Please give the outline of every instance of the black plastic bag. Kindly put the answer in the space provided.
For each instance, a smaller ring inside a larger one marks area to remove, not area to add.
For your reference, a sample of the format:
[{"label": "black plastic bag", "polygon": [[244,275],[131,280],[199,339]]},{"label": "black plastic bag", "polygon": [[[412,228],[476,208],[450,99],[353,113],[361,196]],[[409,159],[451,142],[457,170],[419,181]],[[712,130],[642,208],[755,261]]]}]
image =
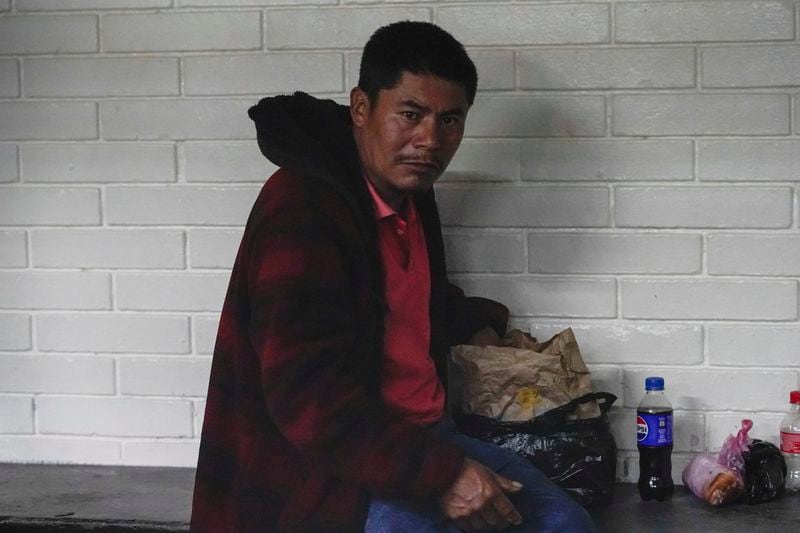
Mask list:
[{"label": "black plastic bag", "polygon": [[[455,414],[454,418],[459,429],[463,433],[514,451],[527,458],[548,477],[583,505],[589,507],[609,504],[613,497],[615,481],[617,450],[615,440],[610,431],[607,413],[617,397],[611,393],[598,392],[585,395],[559,407],[546,412],[530,421],[516,422],[504,422],[477,415]],[[580,420],[570,419],[578,405],[597,400],[602,414],[598,417]]]},{"label": "black plastic bag", "polygon": [[758,439],[754,439],[744,454],[744,493],[742,497],[747,504],[756,504],[772,500],[781,496],[784,491],[784,485],[787,468],[783,456],[775,445]]}]

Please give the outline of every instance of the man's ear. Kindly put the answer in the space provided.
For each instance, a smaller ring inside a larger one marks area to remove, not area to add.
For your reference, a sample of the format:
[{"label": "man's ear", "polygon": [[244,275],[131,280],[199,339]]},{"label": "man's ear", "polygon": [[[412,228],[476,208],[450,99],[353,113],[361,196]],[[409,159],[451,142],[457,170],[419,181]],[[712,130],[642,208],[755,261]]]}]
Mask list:
[{"label": "man's ear", "polygon": [[354,87],[350,93],[350,112],[352,121],[355,126],[359,127],[363,126],[370,111],[370,103],[367,95],[363,90],[358,87]]}]

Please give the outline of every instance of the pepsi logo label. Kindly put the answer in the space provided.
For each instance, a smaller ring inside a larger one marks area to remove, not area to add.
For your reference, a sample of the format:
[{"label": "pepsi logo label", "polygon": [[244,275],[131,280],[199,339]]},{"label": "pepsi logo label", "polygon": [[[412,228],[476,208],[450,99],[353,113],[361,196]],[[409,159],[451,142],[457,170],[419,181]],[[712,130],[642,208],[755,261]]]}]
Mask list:
[{"label": "pepsi logo label", "polygon": [[641,416],[637,416],[637,421],[636,419],[637,427],[637,441],[641,441],[645,440],[649,432],[647,423]]}]

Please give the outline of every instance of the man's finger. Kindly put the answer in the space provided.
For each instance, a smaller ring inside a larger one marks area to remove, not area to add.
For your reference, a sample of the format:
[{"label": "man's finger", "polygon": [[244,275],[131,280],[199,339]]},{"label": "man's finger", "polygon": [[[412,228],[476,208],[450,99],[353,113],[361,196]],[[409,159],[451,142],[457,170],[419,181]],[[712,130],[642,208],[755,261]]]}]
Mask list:
[{"label": "man's finger", "polygon": [[491,500],[492,506],[495,511],[503,520],[509,524],[518,525],[522,523],[522,518],[521,516],[511,501],[505,496],[505,495],[501,494]]},{"label": "man's finger", "polygon": [[517,481],[511,480],[501,475],[495,473],[494,475],[497,482],[503,490],[503,491],[513,493],[519,492],[523,487],[523,485]]},{"label": "man's finger", "polygon": [[499,514],[497,512],[493,505],[489,504],[485,509],[483,509],[480,515],[481,519],[491,528],[498,529],[502,529],[508,526],[508,522]]},{"label": "man's finger", "polygon": [[482,511],[481,516],[490,528],[494,530],[503,530],[510,526],[511,522],[509,521],[496,510],[493,505],[491,505]]},{"label": "man's finger", "polygon": [[480,531],[485,530],[489,528],[489,526],[483,519],[480,515],[475,514],[468,517],[467,520],[473,532],[474,531]]}]

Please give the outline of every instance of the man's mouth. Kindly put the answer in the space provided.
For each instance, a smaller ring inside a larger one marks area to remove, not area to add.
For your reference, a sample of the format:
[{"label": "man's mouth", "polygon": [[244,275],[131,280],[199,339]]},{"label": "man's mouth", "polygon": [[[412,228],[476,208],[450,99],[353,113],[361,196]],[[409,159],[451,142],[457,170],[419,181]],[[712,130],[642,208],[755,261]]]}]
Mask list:
[{"label": "man's mouth", "polygon": [[415,160],[406,159],[399,162],[402,164],[433,170],[440,171],[441,165],[437,161],[431,160],[421,160],[413,159]]}]

